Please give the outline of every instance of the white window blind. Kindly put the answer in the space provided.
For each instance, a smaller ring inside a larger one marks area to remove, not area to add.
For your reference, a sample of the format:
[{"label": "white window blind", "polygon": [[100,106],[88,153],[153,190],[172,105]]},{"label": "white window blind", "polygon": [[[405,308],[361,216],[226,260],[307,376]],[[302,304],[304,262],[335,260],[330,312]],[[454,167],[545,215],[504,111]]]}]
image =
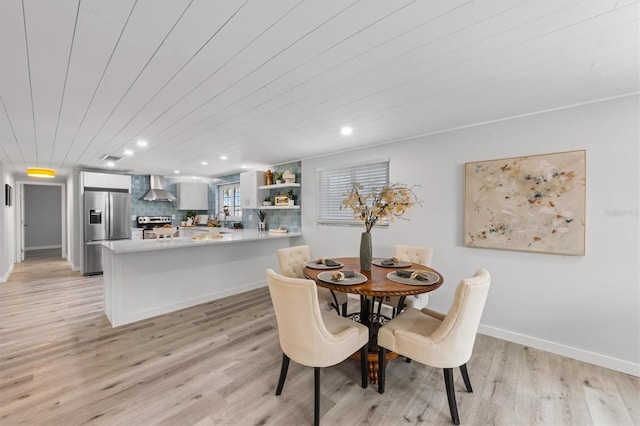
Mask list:
[{"label": "white window blind", "polygon": [[318,224],[349,225],[355,225],[362,226],[362,221],[354,220],[352,211],[349,207],[341,209],[341,203],[351,189],[354,181],[364,186],[362,194],[369,194],[374,187],[378,190],[388,184],[389,174],[389,160],[338,168],[318,170],[317,183],[317,218]]}]

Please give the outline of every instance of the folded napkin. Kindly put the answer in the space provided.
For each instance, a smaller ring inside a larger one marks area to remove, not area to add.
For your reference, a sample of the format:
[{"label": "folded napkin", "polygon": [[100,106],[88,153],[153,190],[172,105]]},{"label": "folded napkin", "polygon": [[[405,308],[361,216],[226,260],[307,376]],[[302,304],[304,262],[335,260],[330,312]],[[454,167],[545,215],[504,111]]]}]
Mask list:
[{"label": "folded napkin", "polygon": [[332,267],[336,266],[340,266],[340,263],[337,262],[331,259],[320,259],[316,262],[319,264],[323,264],[326,266]]},{"label": "folded napkin", "polygon": [[390,266],[390,265],[394,265],[399,262],[397,261],[399,260],[394,257],[386,259],[382,261],[381,260],[381,265]]},{"label": "folded napkin", "polygon": [[397,276],[403,278],[415,279],[421,281],[428,281],[429,279],[428,275],[427,275],[426,271],[419,271],[403,270],[399,270],[395,272]]},{"label": "folded napkin", "polygon": [[355,275],[353,271],[338,271],[333,273],[331,277],[333,281],[342,281],[346,278],[353,278]]}]

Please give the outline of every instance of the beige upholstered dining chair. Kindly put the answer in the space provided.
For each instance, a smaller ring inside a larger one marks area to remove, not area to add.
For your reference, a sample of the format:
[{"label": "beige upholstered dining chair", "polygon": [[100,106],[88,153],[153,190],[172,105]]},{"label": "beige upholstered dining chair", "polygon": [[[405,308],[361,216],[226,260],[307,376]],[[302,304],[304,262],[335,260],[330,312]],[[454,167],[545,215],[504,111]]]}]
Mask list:
[{"label": "beige upholstered dining chair", "polygon": [[[399,260],[420,264],[426,266],[430,266],[433,253],[433,249],[429,247],[410,246],[398,244],[394,246],[393,256]],[[411,296],[407,296],[404,305],[418,309],[424,308],[427,304],[429,299],[428,293]],[[391,306],[393,311],[392,317],[403,309],[403,306],[398,306],[401,297],[390,297],[384,300],[384,304]]]},{"label": "beige upholstered dining chair", "polygon": [[[302,246],[298,246],[280,249],[276,251],[280,269],[280,273],[285,276],[292,278],[304,278],[303,270],[307,261],[311,260],[310,248],[307,244]],[[320,301],[321,308],[329,310],[334,309],[344,317],[347,313],[347,306],[348,298],[346,293],[338,292],[333,292],[327,288],[318,287],[318,297]]]},{"label": "beige upholstered dining chair", "polygon": [[420,311],[410,307],[379,329],[378,338],[379,371],[378,390],[383,394],[385,385],[385,367],[384,362],[387,349],[426,365],[443,368],[445,384],[451,416],[454,424],[459,425],[459,420],[454,390],[453,368],[459,367],[467,390],[473,392],[467,371],[466,364],[470,359],[477,331],[490,285],[490,275],[485,269],[479,269],[472,278],[463,279],[457,286],[452,305],[446,315],[425,308]]},{"label": "beige upholstered dining chair", "polygon": [[314,424],[319,425],[320,383],[320,368],[335,365],[343,361],[356,351],[360,351],[362,388],[366,388],[368,384],[368,358],[367,351],[369,335],[368,328],[356,322],[320,309],[317,293],[317,286],[313,280],[284,277],[269,268],[266,272],[268,285],[276,317],[280,344],[283,354],[280,375],[275,395],[281,395],[290,360],[306,366],[314,367]]}]

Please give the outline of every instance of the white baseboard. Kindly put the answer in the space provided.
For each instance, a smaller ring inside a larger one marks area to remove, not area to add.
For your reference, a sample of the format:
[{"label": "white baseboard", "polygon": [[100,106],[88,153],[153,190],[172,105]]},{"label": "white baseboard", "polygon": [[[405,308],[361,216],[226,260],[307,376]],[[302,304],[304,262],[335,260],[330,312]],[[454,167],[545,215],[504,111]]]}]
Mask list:
[{"label": "white baseboard", "polygon": [[56,249],[60,248],[61,250],[62,246],[60,245],[52,245],[48,246],[41,246],[29,247],[25,247],[25,251],[39,250],[50,249]]},{"label": "white baseboard", "polygon": [[498,338],[556,354],[603,367],[638,377],[640,377],[640,364],[638,364],[604,355],[542,339],[498,328],[482,325],[479,326],[478,332],[482,334]]},{"label": "white baseboard", "polygon": [[7,272],[4,276],[0,277],[0,283],[2,283],[7,282],[10,275],[11,274],[14,267],[14,266],[13,262],[9,267],[8,271]]}]

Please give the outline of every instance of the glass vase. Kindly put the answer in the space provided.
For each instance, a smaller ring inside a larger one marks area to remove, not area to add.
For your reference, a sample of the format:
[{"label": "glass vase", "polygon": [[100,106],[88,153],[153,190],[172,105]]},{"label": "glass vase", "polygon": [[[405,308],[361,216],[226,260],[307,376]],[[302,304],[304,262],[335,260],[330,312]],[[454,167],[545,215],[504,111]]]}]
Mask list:
[{"label": "glass vase", "polygon": [[361,270],[367,271],[371,271],[372,261],[372,249],[371,234],[368,232],[364,232],[361,234],[360,251],[360,264]]}]

